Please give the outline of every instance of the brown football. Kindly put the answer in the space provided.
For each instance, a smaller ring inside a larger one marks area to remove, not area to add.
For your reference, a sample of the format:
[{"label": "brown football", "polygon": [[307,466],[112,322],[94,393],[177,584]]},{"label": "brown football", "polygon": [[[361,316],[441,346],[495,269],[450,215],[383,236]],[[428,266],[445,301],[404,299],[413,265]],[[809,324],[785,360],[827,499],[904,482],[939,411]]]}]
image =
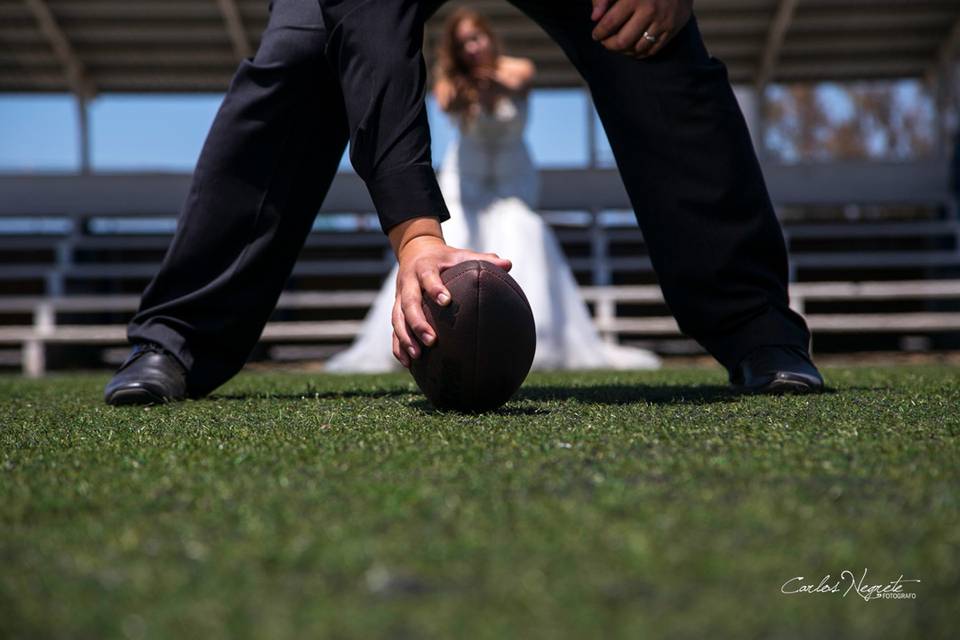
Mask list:
[{"label": "brown football", "polygon": [[437,339],[431,347],[422,346],[422,355],[412,361],[410,370],[419,387],[435,407],[469,412],[495,409],[508,401],[520,387],[530,370],[536,347],[535,325],[531,308],[520,286],[506,271],[487,261],[465,261],[441,272],[441,278],[451,295],[451,302],[443,307],[425,296],[423,306],[427,319],[436,331]]}]

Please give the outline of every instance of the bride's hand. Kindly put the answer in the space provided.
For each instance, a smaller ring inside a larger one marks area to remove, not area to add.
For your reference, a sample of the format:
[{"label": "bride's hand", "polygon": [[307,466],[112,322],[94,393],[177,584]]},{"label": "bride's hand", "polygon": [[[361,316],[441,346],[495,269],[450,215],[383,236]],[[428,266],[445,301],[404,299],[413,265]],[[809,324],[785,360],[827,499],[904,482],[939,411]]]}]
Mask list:
[{"label": "bride's hand", "polygon": [[409,367],[412,359],[418,358],[421,352],[419,341],[428,346],[434,344],[437,336],[422,311],[422,291],[442,306],[449,304],[450,294],[439,275],[442,270],[468,260],[486,260],[506,270],[511,269],[511,262],[493,253],[479,253],[446,245],[439,230],[440,225],[436,218],[417,218],[415,222],[430,225],[429,231],[412,231],[403,224],[398,225],[399,229],[391,230],[390,237],[395,249],[399,264],[395,302],[392,315],[393,333],[393,354],[404,367]]},{"label": "bride's hand", "polygon": [[509,58],[495,68],[491,67],[478,67],[473,70],[474,76],[479,80],[482,87],[503,92],[525,92],[529,87],[535,73],[535,66],[531,60],[520,58]]},{"label": "bride's hand", "polygon": [[472,74],[477,81],[478,87],[482,90],[502,90],[505,88],[503,84],[500,72],[496,69],[491,67],[480,66],[472,69]]}]

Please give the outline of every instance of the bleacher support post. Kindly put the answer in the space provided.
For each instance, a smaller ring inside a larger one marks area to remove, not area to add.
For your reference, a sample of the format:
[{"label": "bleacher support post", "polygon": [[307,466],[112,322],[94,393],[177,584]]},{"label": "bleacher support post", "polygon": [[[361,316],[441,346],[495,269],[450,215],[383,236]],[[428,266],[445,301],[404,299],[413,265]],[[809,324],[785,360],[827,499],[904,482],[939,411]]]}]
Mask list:
[{"label": "bleacher support post", "polygon": [[55,326],[55,309],[51,303],[45,301],[37,304],[34,313],[34,336],[25,342],[23,348],[23,372],[25,376],[32,378],[39,378],[45,374],[46,366],[46,344],[43,338],[52,334]]},{"label": "bleacher support post", "polygon": [[[591,279],[593,287],[609,286],[612,279],[609,260],[609,251],[607,234],[600,221],[599,211],[591,211],[591,219],[590,236],[592,260],[591,267]],[[615,303],[612,298],[602,297],[596,301],[595,315],[600,322],[600,327],[609,327],[615,318]],[[614,344],[618,341],[615,332],[600,330],[601,337],[605,342]]]}]

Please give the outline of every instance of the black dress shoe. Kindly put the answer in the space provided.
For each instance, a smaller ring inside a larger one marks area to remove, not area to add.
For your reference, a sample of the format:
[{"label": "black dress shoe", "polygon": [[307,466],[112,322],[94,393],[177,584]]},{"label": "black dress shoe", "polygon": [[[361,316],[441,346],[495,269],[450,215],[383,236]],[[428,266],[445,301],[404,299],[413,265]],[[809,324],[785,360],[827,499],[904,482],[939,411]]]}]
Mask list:
[{"label": "black dress shoe", "polygon": [[158,345],[150,343],[135,344],[130,355],[106,386],[104,398],[106,403],[112,405],[137,405],[158,404],[182,400],[186,397],[186,371],[175,357]]},{"label": "black dress shoe", "polygon": [[760,347],[752,351],[739,363],[731,380],[734,387],[740,391],[771,394],[792,392],[797,393],[814,393],[822,391],[824,386],[823,378],[804,349],[795,346],[773,345]]}]

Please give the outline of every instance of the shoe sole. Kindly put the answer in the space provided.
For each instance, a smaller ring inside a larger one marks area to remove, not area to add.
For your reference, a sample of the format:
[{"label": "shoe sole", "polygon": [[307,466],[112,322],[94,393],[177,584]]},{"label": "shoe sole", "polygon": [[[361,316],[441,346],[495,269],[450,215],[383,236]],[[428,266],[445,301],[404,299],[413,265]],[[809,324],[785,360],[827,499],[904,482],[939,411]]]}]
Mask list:
[{"label": "shoe sole", "polygon": [[748,387],[741,385],[735,385],[734,388],[741,393],[774,395],[795,394],[811,394],[823,392],[823,385],[809,381],[786,377],[778,377],[765,384],[757,387]]},{"label": "shoe sole", "polygon": [[794,394],[810,394],[820,392],[823,388],[802,382],[785,380],[776,380],[754,392],[755,393],[771,395]]},{"label": "shoe sole", "polygon": [[136,388],[132,389],[119,389],[113,392],[106,400],[107,404],[113,406],[148,405],[164,404],[170,400],[143,388]]}]

